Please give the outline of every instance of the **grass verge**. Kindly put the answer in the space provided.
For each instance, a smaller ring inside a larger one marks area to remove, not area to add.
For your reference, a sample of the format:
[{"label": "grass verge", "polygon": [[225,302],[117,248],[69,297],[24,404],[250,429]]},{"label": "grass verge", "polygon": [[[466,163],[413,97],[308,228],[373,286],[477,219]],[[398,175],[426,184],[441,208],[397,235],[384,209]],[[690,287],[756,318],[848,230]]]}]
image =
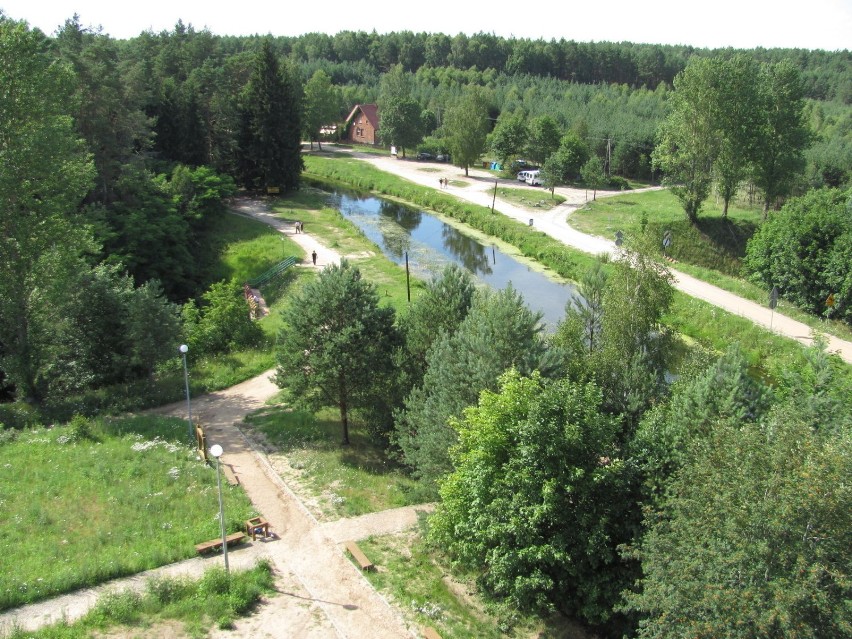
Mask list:
[{"label": "grass verge", "polygon": [[478,593],[472,579],[454,575],[449,565],[442,564],[440,554],[426,544],[419,535],[412,533],[374,537],[359,542],[359,546],[378,567],[378,571],[364,573],[373,586],[396,604],[411,623],[421,628],[432,627],[442,636],[457,639],[496,639],[506,637],[546,637],[550,639],[589,639],[589,635],[577,624],[557,615],[547,620],[521,615],[507,608],[484,601]]},{"label": "grass verge", "polygon": [[[768,305],[769,292],[745,279],[743,261],[747,243],[759,226],[762,215],[760,208],[731,204],[727,218],[723,218],[721,209],[716,202],[707,202],[696,227],[688,223],[677,199],[669,191],[649,191],[598,200],[571,214],[570,224],[580,231],[611,238],[618,229],[628,234],[639,233],[644,224],[651,236],[662,238],[666,230],[672,230],[673,242],[666,252],[677,261],[673,267],[678,270],[756,303]],[[852,340],[852,327],[840,321],[821,319],[781,299],[778,305],[778,312],[807,325],[816,331],[831,334],[842,339]]]},{"label": "grass verge", "polygon": [[259,411],[247,417],[246,421],[254,436],[261,435],[266,446],[274,449],[273,460],[288,482],[296,485],[304,503],[308,504],[317,518],[323,520],[332,520],[422,503],[432,496],[423,493],[418,483],[405,474],[401,468],[388,459],[385,449],[369,438],[364,427],[355,420],[350,425],[350,446],[341,446],[341,428],[338,413],[326,409],[314,415],[298,411],[284,411],[277,409]]},{"label": "grass verge", "polygon": [[[217,482],[214,469],[197,460],[195,452],[186,445],[187,422],[178,419],[146,416],[111,420],[74,418],[69,426],[34,429],[21,432],[3,431],[6,440],[0,446],[0,504],[9,517],[0,518],[0,609],[7,609],[195,556],[194,545],[219,536]],[[228,533],[241,530],[244,520],[256,514],[241,488],[222,484]]]},{"label": "grass verge", "polygon": [[271,564],[260,561],[254,568],[244,571],[233,571],[229,578],[221,567],[210,568],[199,581],[182,578],[166,578],[149,581],[142,592],[127,591],[108,594],[100,599],[92,610],[74,623],[60,623],[34,631],[17,630],[8,635],[9,639],[78,639],[106,634],[113,637],[120,629],[137,630],[140,636],[177,636],[169,621],[178,622],[184,637],[199,638],[209,636],[209,630],[214,625],[223,630],[231,628],[236,619],[252,611],[263,595],[273,592],[274,581]]}]

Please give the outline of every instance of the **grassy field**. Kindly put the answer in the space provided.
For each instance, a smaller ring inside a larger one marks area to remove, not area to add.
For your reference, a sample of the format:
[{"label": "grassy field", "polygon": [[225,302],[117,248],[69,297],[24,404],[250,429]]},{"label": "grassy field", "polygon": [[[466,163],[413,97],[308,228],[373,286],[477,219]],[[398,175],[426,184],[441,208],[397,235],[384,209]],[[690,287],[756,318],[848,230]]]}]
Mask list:
[{"label": "grassy field", "polygon": [[314,513],[319,519],[334,520],[424,502],[429,498],[401,468],[387,458],[385,450],[368,437],[362,424],[355,420],[350,424],[350,446],[341,447],[341,429],[338,412],[326,409],[313,416],[303,412],[274,409],[255,413],[247,418],[248,427],[263,435],[264,439],[276,449],[276,455],[282,455],[293,472],[286,480],[298,483],[303,502],[319,504]]},{"label": "grassy field", "polygon": [[564,202],[566,198],[560,195],[556,194],[552,196],[549,190],[543,189],[539,191],[533,191],[529,189],[502,187],[498,186],[496,195],[500,199],[520,207],[533,208],[547,211]]},{"label": "grassy field", "polygon": [[[195,556],[194,545],[219,536],[217,488],[214,469],[197,460],[195,451],[185,444],[187,424],[184,420],[153,417],[87,421],[78,417],[68,426],[35,429],[13,434],[5,430],[6,440],[0,447],[0,506],[7,515],[0,519],[0,609],[5,609]],[[227,532],[239,531],[246,518],[256,515],[242,489],[223,484]]]}]

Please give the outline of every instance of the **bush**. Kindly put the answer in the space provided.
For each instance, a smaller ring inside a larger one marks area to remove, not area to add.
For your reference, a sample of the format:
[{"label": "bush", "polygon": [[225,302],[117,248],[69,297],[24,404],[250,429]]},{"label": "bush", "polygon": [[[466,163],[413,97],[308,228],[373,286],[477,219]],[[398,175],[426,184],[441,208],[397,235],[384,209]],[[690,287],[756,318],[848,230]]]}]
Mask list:
[{"label": "bush", "polygon": [[[785,298],[817,315],[832,315],[852,324],[852,272],[849,267],[852,256],[852,216],[850,210],[852,191],[843,192],[837,189],[822,189],[788,201],[780,211],[763,224],[749,242],[746,251],[746,263],[753,281],[770,289],[775,285]],[[830,295],[834,295],[834,306],[828,306],[827,300]]]},{"label": "bush", "polygon": [[624,178],[620,176],[611,176],[607,183],[608,188],[619,190],[629,190],[629,185],[628,181]]},{"label": "bush", "polygon": [[251,320],[241,285],[233,281],[214,283],[203,296],[204,304],[199,308],[192,300],[185,305],[182,312],[184,320],[185,329],[188,334],[187,340],[191,350],[204,355],[210,355],[261,344],[263,333],[259,325]]},{"label": "bush", "polygon": [[9,403],[0,403],[0,425],[10,429],[20,430],[39,425],[41,421],[41,416],[38,410],[34,405],[21,401]]}]

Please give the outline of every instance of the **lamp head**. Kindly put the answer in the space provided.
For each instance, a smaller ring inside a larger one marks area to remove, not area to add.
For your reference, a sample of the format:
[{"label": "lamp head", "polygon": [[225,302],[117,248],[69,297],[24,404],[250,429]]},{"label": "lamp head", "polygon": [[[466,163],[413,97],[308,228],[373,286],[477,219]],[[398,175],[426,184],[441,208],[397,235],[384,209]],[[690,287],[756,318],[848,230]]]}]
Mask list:
[{"label": "lamp head", "polygon": [[220,445],[216,444],[212,446],[211,446],[209,450],[210,454],[217,458],[219,458],[223,453],[223,449]]},{"label": "lamp head", "polygon": [[180,353],[185,354],[188,352],[188,347],[186,344],[182,344],[179,348]]}]

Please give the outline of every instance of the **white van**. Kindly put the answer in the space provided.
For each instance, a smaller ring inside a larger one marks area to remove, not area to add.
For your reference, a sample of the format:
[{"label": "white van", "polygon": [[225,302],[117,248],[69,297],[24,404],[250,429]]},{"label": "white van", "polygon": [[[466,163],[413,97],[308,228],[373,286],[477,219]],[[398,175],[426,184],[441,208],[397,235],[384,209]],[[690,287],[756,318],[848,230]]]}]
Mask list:
[{"label": "white van", "polygon": [[517,178],[519,181],[526,182],[528,175],[533,171],[523,170],[525,171],[521,171],[517,174]]},{"label": "white van", "polygon": [[524,181],[529,185],[534,186],[538,186],[542,184],[540,174],[540,170],[525,171],[526,175],[527,174]]}]

